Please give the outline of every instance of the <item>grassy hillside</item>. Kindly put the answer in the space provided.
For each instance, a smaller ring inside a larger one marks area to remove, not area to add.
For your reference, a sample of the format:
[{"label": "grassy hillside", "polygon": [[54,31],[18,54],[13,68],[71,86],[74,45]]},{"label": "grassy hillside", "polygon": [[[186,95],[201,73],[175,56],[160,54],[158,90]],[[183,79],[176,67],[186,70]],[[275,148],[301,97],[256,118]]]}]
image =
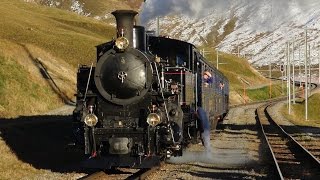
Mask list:
[{"label": "grassy hillside", "polygon": [[[231,85],[231,89],[238,89],[243,87],[243,81],[249,87],[263,85],[261,84],[265,84],[268,82],[263,76],[250,66],[250,65],[246,59],[232,55],[220,52],[219,53],[219,70],[221,70],[229,79],[229,81]],[[206,53],[205,52],[205,56],[212,64],[212,65],[216,67],[217,61],[217,56],[216,51],[215,51],[210,48],[204,47],[200,47],[200,49],[203,49]]]},{"label": "grassy hillside", "polygon": [[[56,94],[52,93],[50,87],[37,83],[31,74],[21,65],[15,60],[8,57],[0,57],[0,67],[1,65],[0,74],[0,116],[9,116],[11,112],[19,112],[23,114],[35,113],[36,111],[50,109],[55,107],[59,104],[58,99]],[[24,107],[33,107],[27,109]],[[10,69],[10,71],[7,70]]]},{"label": "grassy hillside", "polygon": [[[246,98],[246,101],[251,101],[248,96],[244,97],[243,92],[244,88],[247,89],[252,89],[251,91],[253,92],[262,87],[267,86],[269,81],[265,79],[262,75],[252,68],[246,59],[232,55],[219,52],[219,70],[221,71],[228,77],[230,85],[230,100],[231,104],[243,103]],[[205,56],[212,64],[212,65],[216,67],[217,61],[216,62],[217,56],[216,52],[210,48],[206,47],[199,47],[206,52]],[[259,100],[254,98],[251,100]]]},{"label": "grassy hillside", "polygon": [[24,3],[18,0],[4,0],[0,7],[0,13],[1,17],[0,24],[2,28],[0,35],[1,39],[5,39],[17,44],[33,44],[53,54],[58,56],[58,58],[66,59],[70,64],[75,65],[81,62],[85,62],[95,57],[94,46],[111,38],[115,33],[114,28],[106,26],[101,22],[88,18],[82,17],[75,14],[54,8],[48,8],[28,3]]},{"label": "grassy hillside", "polygon": [[[265,100],[270,98],[270,85],[266,85],[268,86],[265,86],[253,89],[247,89],[247,95],[251,100],[256,101],[260,101]],[[273,83],[271,87],[271,96],[272,98],[287,94],[286,93],[286,87],[281,85],[281,83]]]},{"label": "grassy hillside", "polygon": [[308,102],[308,121],[305,120],[305,102],[301,103],[298,103],[294,105],[292,105],[292,112],[290,116],[288,113],[288,107],[286,106],[285,105],[282,109],[283,114],[295,124],[303,126],[309,126],[320,127],[320,120],[319,116],[320,112],[320,93],[316,93],[309,97]]},{"label": "grassy hillside", "polygon": [[[68,99],[72,99],[75,92],[76,74],[76,68],[78,64],[89,64],[95,60],[95,46],[103,42],[109,41],[115,34],[115,28],[103,22],[55,8],[51,8],[34,3],[27,3],[21,0],[2,0],[0,8],[0,26],[3,28],[0,32],[0,55],[2,68],[0,72],[0,92],[1,96],[0,109],[0,117],[4,117],[33,114],[47,111],[63,104],[65,95]],[[231,88],[231,103],[241,103],[245,97],[241,97],[242,91],[244,85],[252,87],[259,86],[266,84],[266,80],[251,68],[245,59],[226,54],[220,54],[220,70],[229,77]],[[106,10],[113,10],[116,8],[136,8],[140,5],[141,1],[137,0],[129,1],[112,0],[107,2],[103,1],[94,3],[90,1],[84,1],[87,8],[91,7],[94,9],[101,5],[101,8],[110,4]],[[206,55],[212,62],[215,66],[216,53],[209,48],[204,48],[212,53]],[[52,87],[51,77],[58,87]],[[131,5],[122,5],[126,3],[130,1]],[[16,92],[12,94],[13,88]],[[62,1],[66,3],[71,1]]]},{"label": "grassy hillside", "polygon": [[[58,91],[72,100],[75,90],[75,82],[76,68],[78,64],[88,64],[95,60],[95,46],[103,42],[110,40],[115,34],[114,28],[101,22],[72,13],[54,8],[45,7],[32,3],[26,3],[21,0],[2,0],[0,4],[0,24],[1,28],[0,35],[0,57],[1,61],[0,80],[0,117],[32,114],[47,111],[60,105],[64,102],[57,93],[57,89],[54,89],[47,76],[49,75],[58,87]],[[45,76],[43,69],[47,71]]]}]

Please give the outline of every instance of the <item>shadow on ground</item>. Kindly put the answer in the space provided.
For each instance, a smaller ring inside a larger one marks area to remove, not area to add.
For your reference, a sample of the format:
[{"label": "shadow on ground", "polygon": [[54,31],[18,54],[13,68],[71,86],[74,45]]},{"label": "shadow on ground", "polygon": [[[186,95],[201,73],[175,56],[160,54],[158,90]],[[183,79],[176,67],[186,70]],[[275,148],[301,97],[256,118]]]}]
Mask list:
[{"label": "shadow on ground", "polygon": [[[0,136],[21,161],[29,164],[38,169],[47,169],[56,172],[66,173],[69,172],[89,172],[83,170],[80,166],[80,162],[84,159],[82,150],[75,150],[67,146],[72,140],[72,116],[52,116],[46,115],[48,116],[39,116],[21,117],[14,119],[0,119]],[[261,145],[260,144],[259,151],[260,156],[266,156],[258,166],[250,164],[247,168],[244,167],[245,172],[253,170],[262,174],[270,172],[268,161],[270,161],[266,148]],[[214,173],[205,173],[200,171],[198,172],[193,172],[193,176],[204,178],[204,177],[211,178],[241,178],[250,177],[247,173],[237,172],[230,171],[231,173],[224,172]],[[232,132],[223,132],[230,134],[238,134],[249,133],[247,132],[241,132],[241,130],[248,130],[257,131],[257,125],[226,125],[218,124],[217,131],[216,133],[221,133],[224,129],[235,130]],[[290,129],[292,132],[296,132],[297,126],[293,127],[288,126],[286,129]],[[259,178],[264,178],[254,174],[252,177]],[[319,131],[319,128],[312,128],[313,131]],[[260,167],[267,167],[261,171]],[[300,127],[304,129],[308,127]],[[225,170],[231,170],[227,168]],[[231,141],[235,139],[230,139]]]},{"label": "shadow on ground", "polygon": [[82,171],[78,163],[83,159],[81,151],[70,147],[68,145],[72,140],[72,115],[68,116],[39,116],[21,117],[14,119],[0,119],[0,126],[1,136],[8,146],[16,155],[20,160],[33,166],[38,169],[48,169],[55,172],[78,172]]}]

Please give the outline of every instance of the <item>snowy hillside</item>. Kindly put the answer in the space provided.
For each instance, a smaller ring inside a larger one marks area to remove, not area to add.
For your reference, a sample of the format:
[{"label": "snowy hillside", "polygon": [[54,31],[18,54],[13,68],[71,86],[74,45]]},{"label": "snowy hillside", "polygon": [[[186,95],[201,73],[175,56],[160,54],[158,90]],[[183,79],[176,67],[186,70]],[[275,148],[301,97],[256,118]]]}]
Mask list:
[{"label": "snowy hillside", "polygon": [[311,49],[311,59],[314,65],[318,63],[318,53],[320,49],[320,0],[262,0],[258,1],[250,0],[200,0],[196,1],[190,0],[148,0],[142,8],[142,12],[140,16],[141,22],[149,27],[149,29],[156,29],[156,17],[160,16],[160,27],[161,34],[188,41],[198,45],[205,44],[215,46],[220,51],[231,53],[236,53],[239,47],[240,55],[246,55],[251,63],[258,66],[269,64],[270,61],[275,64],[279,64],[286,60],[285,55],[286,42],[294,42],[295,55],[295,59],[299,59],[299,44],[301,44],[300,57],[304,58],[305,47],[304,42],[305,28],[308,28],[308,39]]},{"label": "snowy hillside", "polygon": [[[79,0],[23,0],[27,2],[33,2],[52,7],[60,8],[75,12],[81,15],[88,16],[101,20],[111,20],[106,22],[115,25],[114,20],[110,12],[116,9],[128,9],[135,7],[134,9],[142,9],[139,16],[142,24],[151,29],[156,30],[156,17],[160,17],[160,21],[161,35],[167,35],[171,37],[183,40],[199,45],[204,45],[211,46],[215,49],[229,53],[238,53],[238,49],[241,56],[246,56],[253,65],[259,66],[269,64],[270,61],[274,64],[280,64],[286,60],[285,53],[286,43],[294,41],[295,59],[299,59],[299,43],[300,45],[300,58],[304,59],[305,49],[304,38],[305,34],[304,29],[308,29],[308,39],[311,50],[311,60],[313,64],[318,64],[318,53],[320,50],[320,0],[160,0],[147,0],[144,4],[142,0],[115,0],[101,1]],[[138,8],[142,4],[142,8]]]}]

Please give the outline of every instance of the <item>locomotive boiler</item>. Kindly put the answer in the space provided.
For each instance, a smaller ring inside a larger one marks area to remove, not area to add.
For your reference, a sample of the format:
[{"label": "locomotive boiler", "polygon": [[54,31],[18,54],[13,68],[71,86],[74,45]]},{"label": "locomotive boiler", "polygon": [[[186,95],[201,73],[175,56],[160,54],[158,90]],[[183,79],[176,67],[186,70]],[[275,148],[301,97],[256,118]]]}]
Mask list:
[{"label": "locomotive boiler", "polygon": [[[129,167],[138,168],[149,168],[159,164],[164,159],[173,156],[181,156],[184,149],[188,143],[198,141],[201,124],[196,115],[197,107],[201,107],[205,109],[212,125],[228,111],[228,80],[218,71],[214,67],[210,66],[193,45],[186,42],[167,38],[148,35],[143,26],[134,26],[134,20],[137,12],[129,10],[117,10],[112,13],[116,18],[117,38],[111,41],[97,46],[97,60],[94,66],[81,65],[78,70],[77,77],[77,103],[73,114],[74,118],[74,127],[75,141],[84,151],[88,158],[85,162],[86,166],[93,168]],[[214,79],[213,83],[206,87],[202,85],[202,71],[210,71],[213,75]]]}]

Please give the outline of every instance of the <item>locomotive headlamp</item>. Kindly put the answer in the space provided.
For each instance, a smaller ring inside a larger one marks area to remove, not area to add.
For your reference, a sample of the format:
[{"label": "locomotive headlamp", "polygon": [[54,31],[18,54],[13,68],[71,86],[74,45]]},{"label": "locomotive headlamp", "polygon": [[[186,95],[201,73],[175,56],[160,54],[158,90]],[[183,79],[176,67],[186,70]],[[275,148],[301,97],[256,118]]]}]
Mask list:
[{"label": "locomotive headlamp", "polygon": [[160,63],[161,59],[161,58],[156,55],[155,58],[155,62]]},{"label": "locomotive headlamp", "polygon": [[92,114],[87,114],[84,119],[85,124],[88,126],[92,127],[96,125],[98,121],[98,119],[96,115]]},{"label": "locomotive headlamp", "polygon": [[150,113],[147,118],[147,122],[150,126],[155,127],[157,125],[161,122],[161,120],[160,116],[156,113]]},{"label": "locomotive headlamp", "polygon": [[129,42],[127,38],[123,37],[120,37],[116,39],[115,43],[116,47],[120,50],[124,50],[129,46]]}]

